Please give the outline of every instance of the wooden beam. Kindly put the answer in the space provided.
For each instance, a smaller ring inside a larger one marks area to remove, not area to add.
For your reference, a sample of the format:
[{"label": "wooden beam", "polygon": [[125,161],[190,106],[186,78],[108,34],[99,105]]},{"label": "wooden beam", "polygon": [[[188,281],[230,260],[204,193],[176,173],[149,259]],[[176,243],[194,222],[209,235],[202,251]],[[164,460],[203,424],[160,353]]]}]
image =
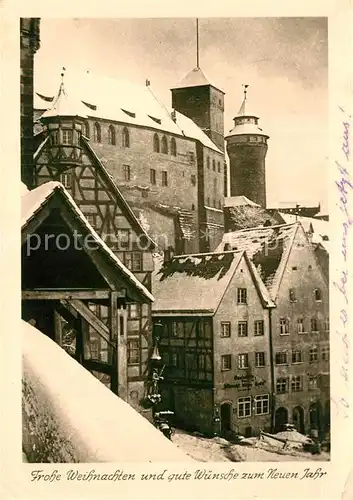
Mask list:
[{"label": "wooden beam", "polygon": [[58,345],[62,346],[62,321],[59,313],[56,309],[54,312],[54,319],[55,341]]},{"label": "wooden beam", "polygon": [[70,300],[74,299],[85,300],[105,300],[109,299],[110,295],[110,290],[82,290],[78,291],[72,290],[22,290],[22,300]]},{"label": "wooden beam", "polygon": [[108,375],[112,376],[112,365],[94,360],[89,359],[85,359],[83,362],[83,366],[87,369],[89,370],[93,370],[104,373]]}]

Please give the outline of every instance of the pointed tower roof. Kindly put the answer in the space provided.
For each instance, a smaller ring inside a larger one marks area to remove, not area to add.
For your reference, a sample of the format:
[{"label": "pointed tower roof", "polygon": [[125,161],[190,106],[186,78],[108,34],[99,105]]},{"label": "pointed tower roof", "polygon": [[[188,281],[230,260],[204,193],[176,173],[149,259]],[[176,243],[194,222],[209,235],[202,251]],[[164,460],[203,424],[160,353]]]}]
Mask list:
[{"label": "pointed tower roof", "polygon": [[44,119],[56,117],[76,117],[87,118],[83,103],[74,99],[70,99],[66,91],[64,86],[64,82],[63,78],[64,74],[62,73],[62,79],[57,96],[54,98],[53,102],[52,107],[47,110],[42,114],[40,118]]}]

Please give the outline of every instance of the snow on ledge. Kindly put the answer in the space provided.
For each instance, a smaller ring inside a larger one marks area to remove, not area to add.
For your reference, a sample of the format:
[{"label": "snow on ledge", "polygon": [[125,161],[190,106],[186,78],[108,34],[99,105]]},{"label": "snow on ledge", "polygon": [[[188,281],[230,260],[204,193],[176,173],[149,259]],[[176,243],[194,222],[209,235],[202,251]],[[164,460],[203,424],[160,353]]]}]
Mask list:
[{"label": "snow on ledge", "polygon": [[166,461],[173,462],[188,461],[192,459],[182,451],[128,404],[115,395],[48,337],[22,320],[22,343],[23,369],[22,386],[23,448],[29,462],[49,462],[53,463],[82,462],[119,462],[124,461],[145,462]]}]

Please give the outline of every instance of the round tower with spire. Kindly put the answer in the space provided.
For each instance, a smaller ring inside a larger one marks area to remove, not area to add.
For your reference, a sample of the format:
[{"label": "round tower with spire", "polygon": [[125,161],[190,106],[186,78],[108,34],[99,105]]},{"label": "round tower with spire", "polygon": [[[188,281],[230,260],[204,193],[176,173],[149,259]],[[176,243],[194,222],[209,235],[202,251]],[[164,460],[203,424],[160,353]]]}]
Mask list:
[{"label": "round tower with spire", "polygon": [[259,118],[255,115],[249,112],[247,108],[247,93],[248,85],[244,85],[244,98],[238,113],[234,118],[234,127],[225,138],[227,150],[230,162],[230,196],[245,196],[262,207],[266,207],[266,183],[265,160],[267,152],[267,141],[269,138],[258,125]]}]

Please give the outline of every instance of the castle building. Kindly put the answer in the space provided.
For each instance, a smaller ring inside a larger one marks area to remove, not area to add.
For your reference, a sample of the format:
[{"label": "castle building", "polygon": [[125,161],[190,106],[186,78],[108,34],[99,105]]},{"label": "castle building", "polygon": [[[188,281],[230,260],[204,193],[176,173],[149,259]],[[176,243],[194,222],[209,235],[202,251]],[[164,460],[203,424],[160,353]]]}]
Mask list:
[{"label": "castle building", "polygon": [[[167,109],[154,94],[149,81],[143,86],[132,85],[88,75],[75,76],[74,82],[68,72],[64,81],[68,95],[73,96],[85,109],[85,115],[83,135],[98,158],[117,184],[122,194],[150,235],[162,249],[172,247],[178,253],[213,250],[221,241],[223,233],[223,213],[224,189],[226,173],[223,150],[214,142],[217,134],[223,135],[223,93],[208,84],[203,86],[211,96],[217,90],[219,98],[215,105],[212,97],[208,97],[203,105],[200,126],[196,123],[196,104],[192,107],[188,92],[184,105],[178,90],[172,89],[174,109]],[[35,97],[36,119],[53,103],[53,90],[42,89],[38,82]],[[37,121],[36,130],[40,132],[41,126]],[[197,94],[197,87],[190,87]],[[218,145],[223,142],[217,139]]]},{"label": "castle building", "polygon": [[244,196],[262,207],[266,208],[266,183],[265,160],[268,146],[267,142],[269,138],[259,126],[258,123],[259,118],[255,115],[250,113],[247,108],[247,84],[245,88],[243,101],[238,113],[234,119],[234,127],[225,138],[227,146],[227,151],[230,163],[230,196]]}]

